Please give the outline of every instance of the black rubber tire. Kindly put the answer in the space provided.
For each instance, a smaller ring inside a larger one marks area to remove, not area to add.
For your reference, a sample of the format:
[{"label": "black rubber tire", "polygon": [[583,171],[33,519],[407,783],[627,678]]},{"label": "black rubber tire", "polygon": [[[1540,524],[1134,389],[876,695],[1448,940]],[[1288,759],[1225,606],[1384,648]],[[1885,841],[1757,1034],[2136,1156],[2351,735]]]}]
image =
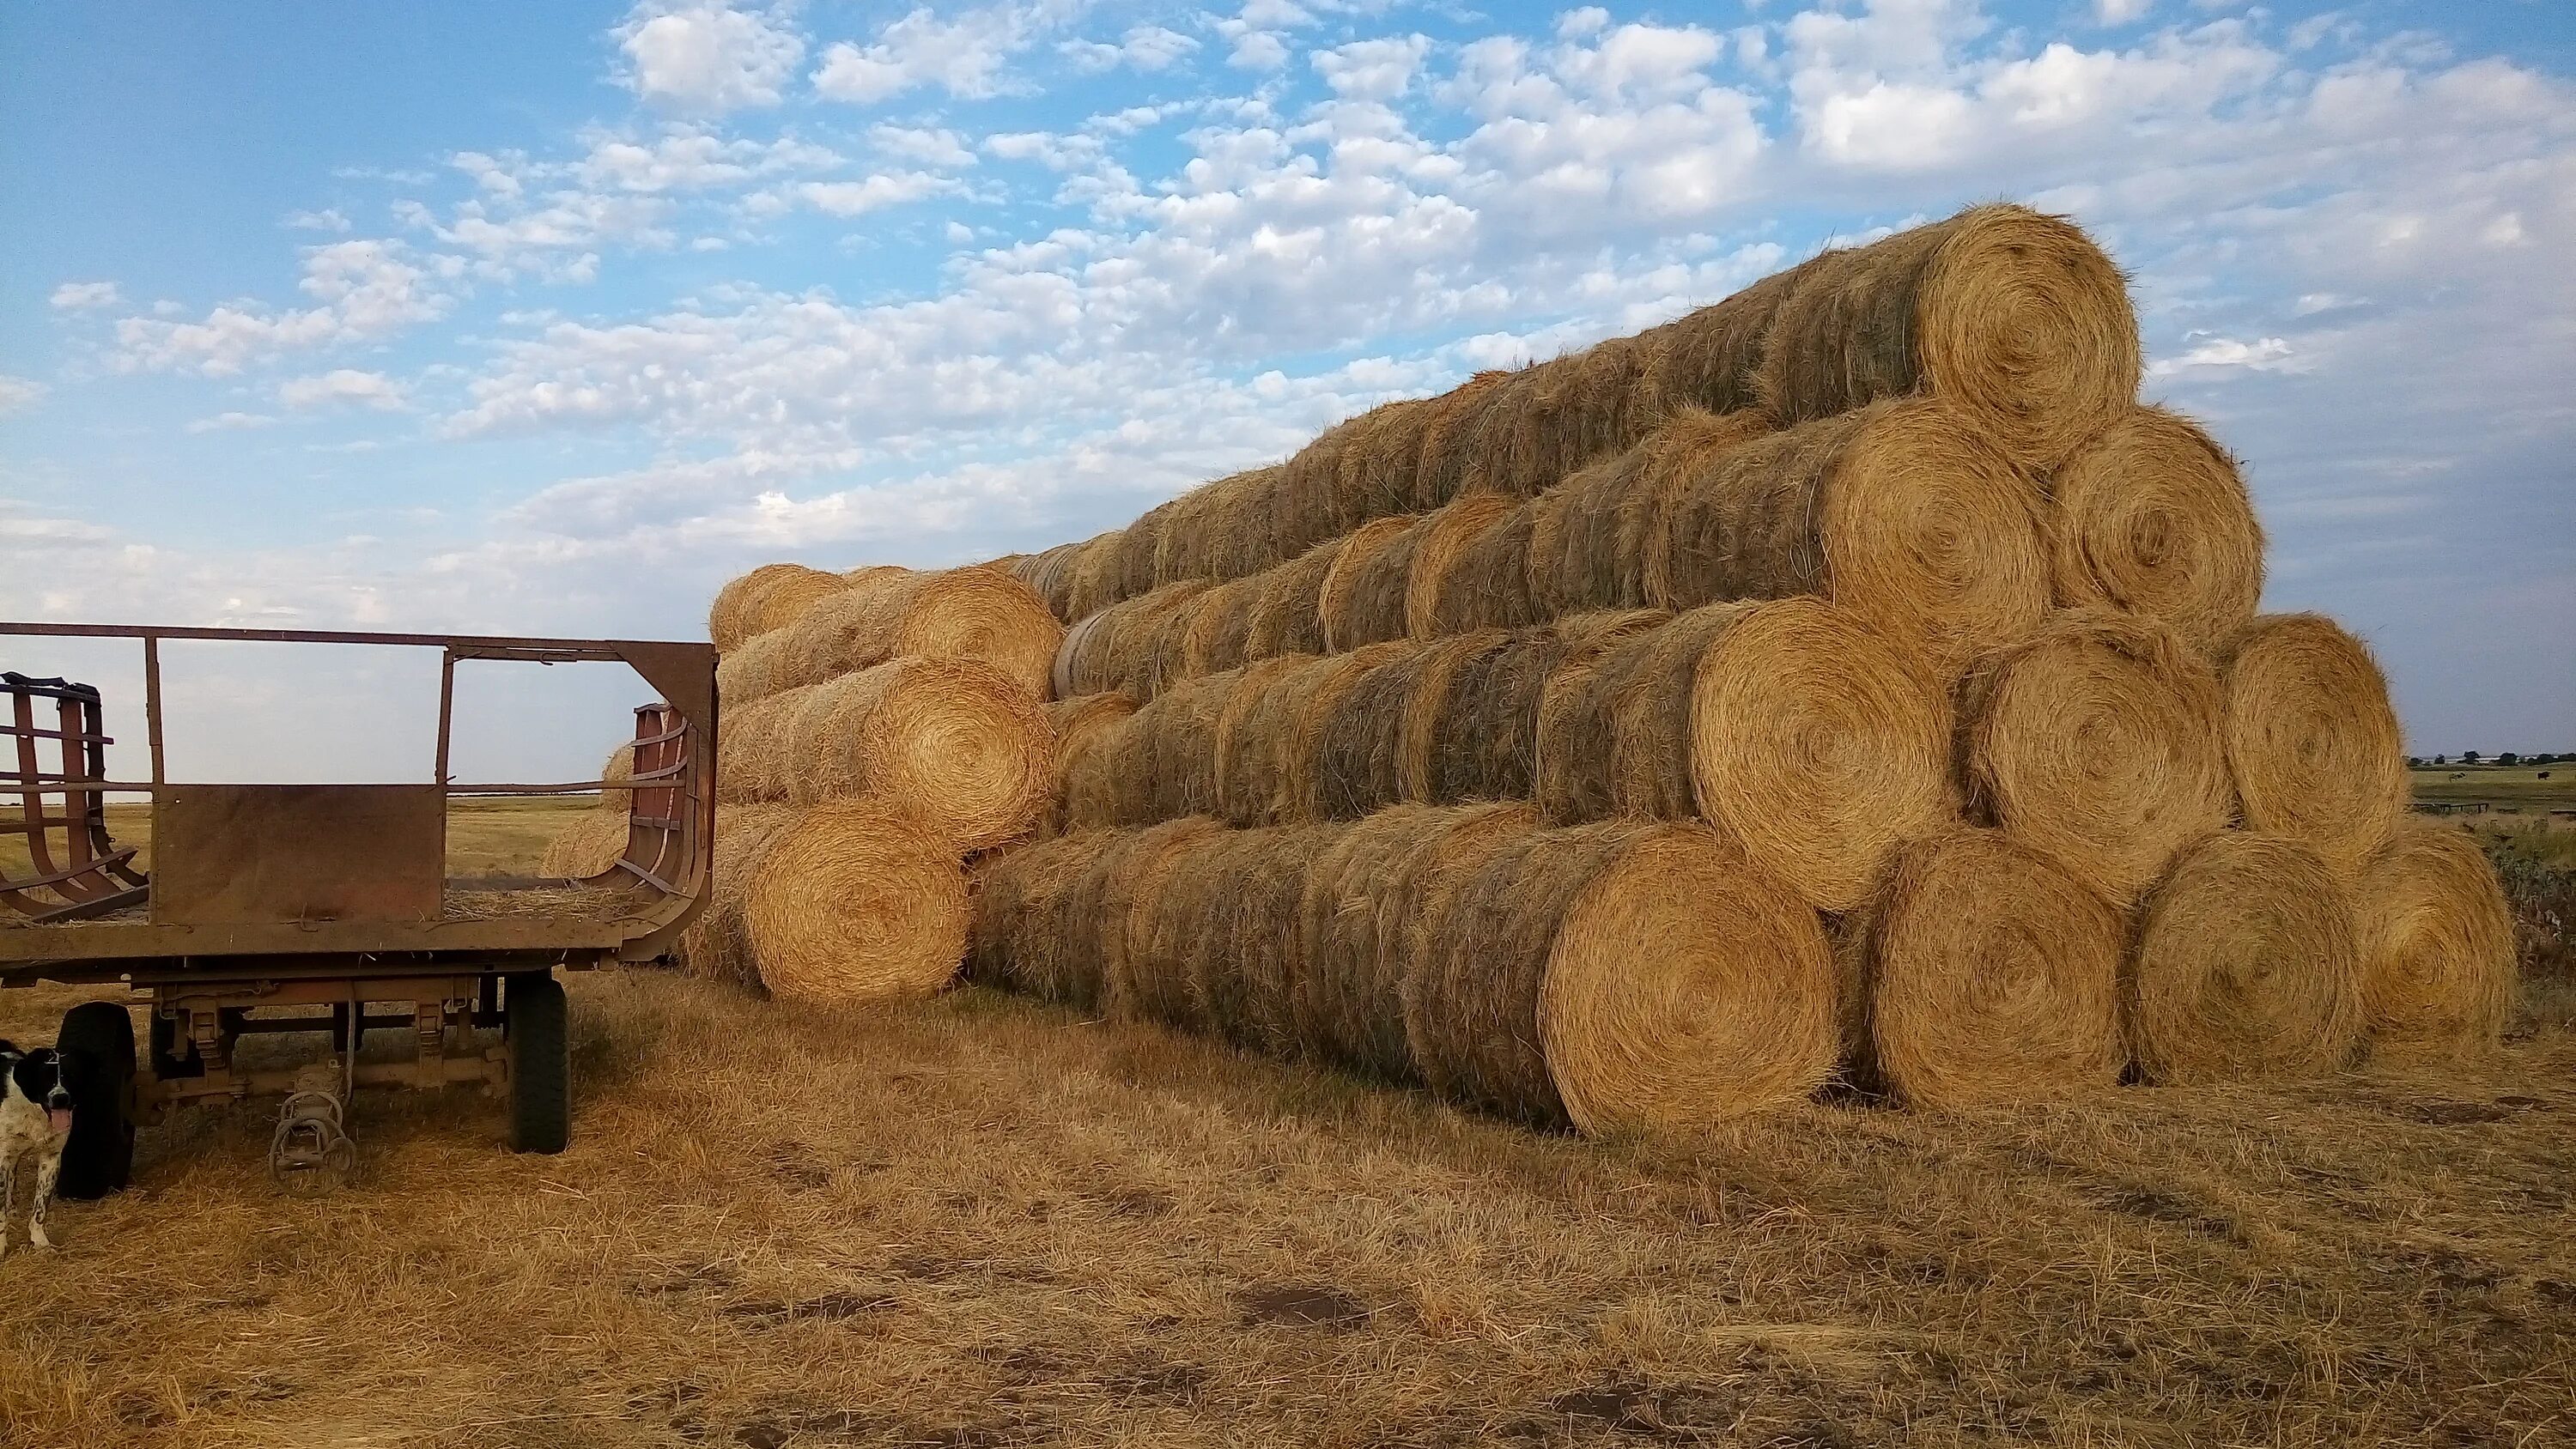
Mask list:
[{"label": "black rubber tire", "polygon": [[64,1152],[56,1188],[57,1195],[70,1200],[93,1200],[123,1189],[129,1183],[135,1143],[135,1090],[136,1044],[131,1018],[125,1007],[114,1002],[90,1002],[66,1011],[57,1036],[58,1049],[86,1053],[99,1070],[75,1102],[73,1127]]},{"label": "black rubber tire", "polygon": [[560,1153],[569,1142],[570,1108],[567,1002],[563,987],[550,972],[515,973],[506,978],[506,1032],[510,1073],[510,1144],[513,1152],[549,1154]]}]

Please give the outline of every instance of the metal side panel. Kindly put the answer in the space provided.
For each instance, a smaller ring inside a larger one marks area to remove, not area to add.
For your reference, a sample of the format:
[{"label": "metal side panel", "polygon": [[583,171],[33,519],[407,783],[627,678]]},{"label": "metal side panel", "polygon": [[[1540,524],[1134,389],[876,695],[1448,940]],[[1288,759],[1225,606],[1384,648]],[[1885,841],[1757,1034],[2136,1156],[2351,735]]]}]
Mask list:
[{"label": "metal side panel", "polygon": [[426,922],[439,918],[443,893],[447,792],[438,784],[417,785],[198,785],[161,787],[154,792],[152,922],[173,925],[239,925],[345,921]]}]

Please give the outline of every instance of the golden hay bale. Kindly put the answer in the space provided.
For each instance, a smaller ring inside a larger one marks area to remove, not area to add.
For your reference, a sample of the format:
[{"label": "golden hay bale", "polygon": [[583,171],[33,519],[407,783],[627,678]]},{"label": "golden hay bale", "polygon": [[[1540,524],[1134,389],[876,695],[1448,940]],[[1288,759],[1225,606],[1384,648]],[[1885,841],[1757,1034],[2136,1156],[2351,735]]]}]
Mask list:
[{"label": "golden hay bale", "polygon": [[1194,814],[1213,814],[1216,807],[1214,734],[1221,715],[1244,676],[1244,671],[1230,671],[1179,685],[1102,732],[1084,758],[1066,771],[1065,817],[1076,826],[1142,825]]},{"label": "golden hay bale", "polygon": [[1960,687],[1960,770],[1974,818],[1997,825],[2052,858],[2124,910],[2166,867],[2177,851],[2228,821],[2230,796],[2219,731],[2220,689],[2207,662],[2159,621],[2097,610],[2066,611],[2027,639],[1982,661]]},{"label": "golden hay bale", "polygon": [[2072,222],[2012,205],[1988,205],[1860,247],[1827,253],[1811,262],[1778,306],[1767,334],[1758,385],[1764,408],[1786,424],[1828,417],[1885,399],[1926,392],[1952,401],[2013,460],[2031,468],[2055,467],[2134,402],[2143,369],[2138,330],[2123,278],[2108,257]]},{"label": "golden hay bale", "polygon": [[1852,615],[1820,600],[1802,598],[1709,606],[1623,638],[1590,660],[1562,665],[1542,698],[1534,773],[1541,809],[1556,824],[1623,816],[1707,820],[1757,864],[1822,911],[1846,910],[1864,898],[1897,845],[1941,829],[1956,818],[1947,772],[1952,722],[1945,693],[1913,660]]},{"label": "golden hay bale", "polygon": [[1551,371],[1556,362],[1529,365],[1505,374],[1493,387],[1487,401],[1470,422],[1462,421],[1449,437],[1448,447],[1466,452],[1454,497],[1480,490],[1527,496],[1545,484],[1531,485],[1544,471],[1544,442],[1539,433],[1548,412],[1546,398],[1553,384]]},{"label": "golden hay bale", "polygon": [[[727,708],[735,708],[814,680],[801,677],[792,641],[797,629],[791,626],[753,636],[735,648],[719,655],[716,677],[719,698]],[[830,600],[819,602],[806,616],[830,607]]]},{"label": "golden hay bale", "polygon": [[1345,536],[1318,544],[1269,572],[1246,629],[1245,661],[1290,654],[1322,654],[1326,646],[1320,601],[1325,582],[1331,575],[1349,539]]},{"label": "golden hay bale", "polygon": [[611,749],[603,764],[600,779],[607,783],[602,790],[598,808],[624,816],[630,809],[633,790],[624,786],[632,780],[635,750],[632,741],[622,741]]},{"label": "golden hay bale", "polygon": [[744,907],[752,882],[779,833],[797,817],[794,808],[781,805],[725,805],[718,808],[711,875],[706,887],[707,904],[680,935],[674,952],[683,967],[693,974],[749,987],[759,985],[757,966],[745,927]]},{"label": "golden hay bale", "polygon": [[2496,1048],[2510,1004],[2516,961],[2512,913],[2492,865],[2472,835],[2411,818],[2359,874],[2356,920],[2362,1012],[2375,1054],[2397,1058],[2482,1056]]},{"label": "golden hay bale", "polygon": [[1523,804],[1445,808],[1403,804],[1376,812],[1335,833],[1307,870],[1298,931],[1303,958],[1293,1005],[1295,1036],[1305,1050],[1394,1080],[1415,1076],[1405,1030],[1403,982],[1415,959],[1412,944],[1421,910],[1444,874],[1485,846],[1535,828],[1535,813]]},{"label": "golden hay bale", "polygon": [[1157,586],[1157,565],[1163,533],[1174,508],[1174,502],[1168,500],[1145,511],[1119,533],[1114,552],[1115,599],[1129,599],[1149,592]]},{"label": "golden hay bale", "polygon": [[1023,837],[1034,827],[1051,792],[1054,766],[1051,730],[1038,705],[995,669],[972,661],[904,658],[808,689],[776,729],[781,737],[769,764],[766,794],[803,805],[867,795],[898,804],[947,840],[953,854],[969,854]]},{"label": "golden hay bale", "polygon": [[2381,672],[2365,646],[2331,620],[2315,613],[2261,616],[2223,647],[2219,658],[2224,687],[2224,750],[2247,829],[2295,834],[2309,841],[2337,868],[2352,871],[2390,840],[2406,810],[2410,787],[2402,752],[2402,734]]},{"label": "golden hay bale", "polygon": [[1284,547],[1300,549],[1347,532],[1339,517],[1341,456],[1345,448],[1367,425],[1369,414],[1363,413],[1330,426],[1293,454],[1283,464],[1284,475],[1274,500],[1276,524]]},{"label": "golden hay bale", "polygon": [[968,973],[973,980],[1087,1008],[1099,1002],[1099,979],[1095,962],[1098,922],[1085,911],[1097,902],[1083,900],[1080,889],[1112,838],[1104,832],[1083,830],[981,858],[973,871]]},{"label": "golden hay bale", "polygon": [[[1671,616],[1658,611],[1636,610],[1575,615],[1533,630],[1518,631],[1480,647],[1464,649],[1444,669],[1428,670],[1410,710],[1421,712],[1406,739],[1428,741],[1428,758],[1420,767],[1428,792],[1408,795],[1425,803],[1458,804],[1475,800],[1534,799],[1536,756],[1541,710],[1550,678],[1639,630],[1659,625]],[[1412,746],[1408,744],[1406,770],[1415,769]]]},{"label": "golden hay bale", "polygon": [[1317,591],[1317,606],[1326,650],[1344,653],[1361,645],[1404,637],[1404,609],[1411,560],[1429,523],[1429,515],[1380,518],[1355,529],[1346,538]]},{"label": "golden hay bale", "polygon": [[1659,492],[1656,527],[1645,549],[1645,593],[1657,606],[1677,609],[1741,598],[1820,594],[1873,620],[1897,639],[1917,640],[1948,671],[2026,632],[2046,614],[2050,600],[2039,494],[2027,478],[1977,433],[1966,414],[1938,399],[1900,399],[1692,455],[1697,467]]},{"label": "golden hay bale", "polygon": [[1224,546],[1220,533],[1234,503],[1235,477],[1216,479],[1180,494],[1163,506],[1163,521],[1156,534],[1151,572],[1155,587],[1186,579],[1219,579],[1226,577],[1215,564],[1215,554]]},{"label": "golden hay bale", "polygon": [[1014,568],[1013,572],[1032,587],[1059,621],[1069,625],[1084,616],[1073,611],[1075,583],[1080,569],[1090,550],[1109,534],[1055,546]]},{"label": "golden hay bale", "polygon": [[1069,567],[1069,576],[1064,583],[1065,606],[1057,611],[1059,618],[1071,623],[1083,620],[1125,597],[1121,590],[1125,551],[1124,530],[1111,530],[1088,540],[1077,559]]},{"label": "golden hay bale", "polygon": [[762,630],[764,599],[774,589],[786,586],[797,592],[816,587],[812,579],[835,577],[797,563],[773,563],[758,567],[722,585],[710,608],[708,636],[720,653],[737,648]]},{"label": "golden hay bale", "polygon": [[1696,1128],[1804,1097],[1830,1076],[1837,1054],[1833,964],[1816,915],[1703,826],[1623,822],[1529,833],[1499,842],[1440,886],[1419,922],[1417,963],[1403,985],[1407,1037],[1416,1064],[1436,1093],[1526,1120],[1571,1123],[1585,1132]]},{"label": "golden hay bale", "polygon": [[1500,628],[1537,621],[1528,618],[1526,553],[1505,547],[1499,558],[1479,558],[1472,566],[1492,573],[1468,574],[1471,553],[1487,531],[1522,513],[1522,503],[1499,495],[1481,492],[1464,495],[1431,514],[1425,515],[1407,568],[1401,614],[1403,629],[1396,637],[1431,639],[1451,631],[1442,628],[1440,605],[1455,580],[1460,598],[1470,599],[1504,591],[1521,606],[1505,605]]},{"label": "golden hay bale", "polygon": [[1765,342],[1781,303],[1825,260],[1820,256],[1750,284],[1722,300],[1640,334],[1637,341],[1648,360],[1643,383],[1665,407],[1696,407],[1716,414],[1757,410],[1761,404],[1757,384]]},{"label": "golden hay bale", "polygon": [[[1488,628],[1519,628],[1545,621],[1531,587],[1531,547],[1542,498],[1520,503],[1502,502],[1501,511],[1474,520],[1476,527],[1435,575],[1418,567],[1408,595],[1408,612],[1420,597],[1423,615],[1408,622],[1416,638],[1447,637]],[[1495,495],[1473,494],[1450,506],[1495,499]]]},{"label": "golden hay bale", "polygon": [[2169,1084],[2312,1076],[2343,1067],[2363,1027],[2353,897],[2345,878],[2307,843],[2288,836],[2221,830],[2187,851],[2144,901],[2131,967],[2128,1030],[2131,1051],[2147,1082]]},{"label": "golden hay bale", "polygon": [[1179,677],[1195,678],[1240,666],[1246,662],[1252,622],[1268,581],[1262,574],[1255,574],[1214,585],[1192,598],[1185,607],[1186,619],[1178,625]]},{"label": "golden hay bale", "polygon": [[812,693],[811,686],[762,697],[748,705],[728,709],[723,717],[718,754],[717,793],[720,802],[735,804],[784,801],[786,790],[785,734],[787,722]]},{"label": "golden hay bale", "polygon": [[1319,659],[1297,658],[1275,669],[1249,668],[1232,692],[1214,730],[1214,771],[1219,815],[1242,827],[1299,819],[1313,795],[1317,746],[1335,703],[1370,670],[1408,647],[1395,643]]},{"label": "golden hay bale", "polygon": [[1688,407],[1674,413],[1637,445],[1591,464],[1532,501],[1527,573],[1531,602],[1540,620],[1583,610],[1641,607],[1646,604],[1649,554],[1670,498],[1692,480],[1709,474],[1724,451],[1771,431],[1768,421],[1758,412],[1741,411],[1719,415]]},{"label": "golden hay bale", "polygon": [[1500,630],[1479,630],[1440,640],[1419,652],[1404,668],[1412,680],[1411,691],[1401,702],[1396,726],[1394,767],[1396,800],[1428,803],[1441,799],[1437,778],[1444,714],[1460,674],[1473,663],[1508,647],[1513,635]]},{"label": "golden hay bale", "polygon": [[[780,662],[767,670],[772,689],[815,683],[903,657],[969,660],[987,664],[1037,699],[1044,699],[1065,630],[1031,586],[1001,570],[981,566],[921,573],[882,565],[853,578],[842,592],[817,602],[781,633]],[[744,654],[765,648],[757,640]]]},{"label": "golden hay bale", "polygon": [[2039,1098],[2058,1092],[2116,1083],[2128,1057],[2120,1025],[2119,985],[2127,924],[2109,903],[2054,863],[1992,829],[1961,828],[1910,844],[1897,853],[1883,885],[1842,926],[1847,1042],[1860,1080],[1922,1106],[1947,1107]]},{"label": "golden hay bale", "polygon": [[1270,465],[1224,480],[1226,500],[1203,541],[1211,577],[1230,580],[1248,577],[1286,562],[1308,546],[1289,532],[1284,522],[1289,477],[1285,465]]},{"label": "golden hay bale", "polygon": [[1042,811],[1035,831],[1044,837],[1060,834],[1066,826],[1071,783],[1082,770],[1082,758],[1109,738],[1113,727],[1133,715],[1139,706],[1123,694],[1104,692],[1053,702],[1043,707],[1053,740],[1054,782],[1050,799]]},{"label": "golden hay bale", "polygon": [[849,585],[840,575],[821,570],[803,569],[779,575],[754,595],[743,624],[752,638],[784,628],[798,620],[812,606],[843,591]]},{"label": "golden hay bale", "polygon": [[1382,404],[1354,420],[1335,459],[1333,521],[1337,531],[1346,532],[1376,518],[1416,512],[1417,480],[1423,439],[1438,410],[1437,399],[1405,399]]},{"label": "golden hay bale", "polygon": [[1332,826],[1303,824],[1201,837],[1161,879],[1154,911],[1164,927],[1150,936],[1152,954],[1185,971],[1194,1005],[1192,1022],[1246,1048],[1284,1055],[1297,1050],[1295,1003],[1302,963],[1301,911],[1311,866],[1341,832]]},{"label": "golden hay bale", "polygon": [[2235,460],[2192,421],[2160,407],[2136,406],[2083,445],[2051,479],[2050,531],[2054,598],[2062,606],[2106,604],[2163,618],[2197,648],[2215,651],[2252,619],[2262,591],[2264,539]]},{"label": "golden hay bale", "polygon": [[610,870],[625,853],[630,836],[629,813],[622,805],[614,810],[599,808],[582,811],[564,822],[542,854],[537,874],[547,878],[584,880]]},{"label": "golden hay bale", "polygon": [[1465,382],[1432,400],[1424,415],[1415,464],[1415,495],[1411,511],[1424,511],[1444,505],[1467,490],[1474,460],[1473,445],[1486,409],[1499,404],[1507,392],[1508,371],[1486,370],[1474,374]]},{"label": "golden hay bale", "polygon": [[1307,818],[1357,819],[1406,799],[1407,729],[1418,726],[1412,707],[1426,674],[1456,653],[1417,643],[1388,651],[1386,659],[1362,671],[1326,708],[1315,733],[1296,813]]},{"label": "golden hay bale", "polygon": [[1202,842],[1233,837],[1217,821],[1195,815],[1124,833],[1101,856],[1083,887],[1093,905],[1095,957],[1101,983],[1100,1000],[1109,1014],[1122,1018],[1153,1020],[1184,1029],[1204,1029],[1187,956],[1156,949],[1157,929],[1175,918],[1165,902],[1166,888],[1173,874]]},{"label": "golden hay bale", "polygon": [[1055,656],[1052,679],[1058,698],[1113,689],[1145,702],[1183,676],[1181,640],[1189,619],[1188,606],[1212,586],[1204,579],[1185,580],[1151,590],[1103,609],[1067,631]]},{"label": "golden hay bale", "polygon": [[955,849],[941,832],[882,800],[844,800],[802,809],[776,834],[752,879],[743,906],[744,928],[762,984],[776,997],[807,1004],[853,1004],[926,997],[948,986],[964,961],[970,910],[966,878]]}]

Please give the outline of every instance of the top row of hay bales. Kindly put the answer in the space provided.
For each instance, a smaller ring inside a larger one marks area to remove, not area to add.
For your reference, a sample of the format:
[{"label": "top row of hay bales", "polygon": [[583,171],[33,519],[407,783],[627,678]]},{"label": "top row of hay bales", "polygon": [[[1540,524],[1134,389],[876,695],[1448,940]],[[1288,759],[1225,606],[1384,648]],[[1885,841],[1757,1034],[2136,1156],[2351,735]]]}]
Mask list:
[{"label": "top row of hay bales", "polygon": [[718,681],[727,703],[736,705],[903,657],[968,660],[989,666],[1027,690],[1032,700],[1043,700],[1064,630],[1033,591],[1006,571],[985,566],[922,572],[895,566],[864,566],[842,575],[790,562],[759,567],[723,586],[709,612],[709,635],[722,657]]},{"label": "top row of hay bales", "polygon": [[1780,427],[1827,418],[1894,397],[1930,396],[1947,402],[2012,465],[2038,475],[2056,471],[2135,400],[2142,364],[2134,314],[2118,269],[2073,223],[2011,205],[1987,205],[1859,247],[1830,250],[1672,322],[1517,371],[1481,373],[1444,395],[1388,403],[1331,428],[1283,463],[1218,479],[1149,511],[1127,527],[1011,562],[1068,624],[1158,587],[1186,579],[1231,580],[1274,567],[1378,517],[1430,511],[1472,492],[1528,499],[1596,458],[1632,447],[1677,410],[1756,411]]}]

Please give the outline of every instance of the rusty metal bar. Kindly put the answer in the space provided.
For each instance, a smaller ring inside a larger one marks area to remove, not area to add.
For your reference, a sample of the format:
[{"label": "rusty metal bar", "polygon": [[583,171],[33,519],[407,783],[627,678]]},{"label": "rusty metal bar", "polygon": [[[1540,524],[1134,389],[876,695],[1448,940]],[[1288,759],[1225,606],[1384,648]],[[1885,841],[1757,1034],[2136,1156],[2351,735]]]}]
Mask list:
[{"label": "rusty metal bar", "polygon": [[251,642],[353,644],[455,648],[461,657],[512,657],[615,660],[624,657],[619,651],[628,647],[650,649],[662,641],[587,638],[583,639],[308,630],[240,629],[203,627],[72,624],[0,621],[0,634],[52,637],[118,638]]},{"label": "rusty metal bar", "polygon": [[152,781],[155,788],[166,783],[160,667],[157,637],[146,633],[143,637],[145,703]]},{"label": "rusty metal bar", "polygon": [[439,710],[433,779],[443,786],[450,783],[450,758],[456,655],[452,649],[444,652],[442,659]]}]

